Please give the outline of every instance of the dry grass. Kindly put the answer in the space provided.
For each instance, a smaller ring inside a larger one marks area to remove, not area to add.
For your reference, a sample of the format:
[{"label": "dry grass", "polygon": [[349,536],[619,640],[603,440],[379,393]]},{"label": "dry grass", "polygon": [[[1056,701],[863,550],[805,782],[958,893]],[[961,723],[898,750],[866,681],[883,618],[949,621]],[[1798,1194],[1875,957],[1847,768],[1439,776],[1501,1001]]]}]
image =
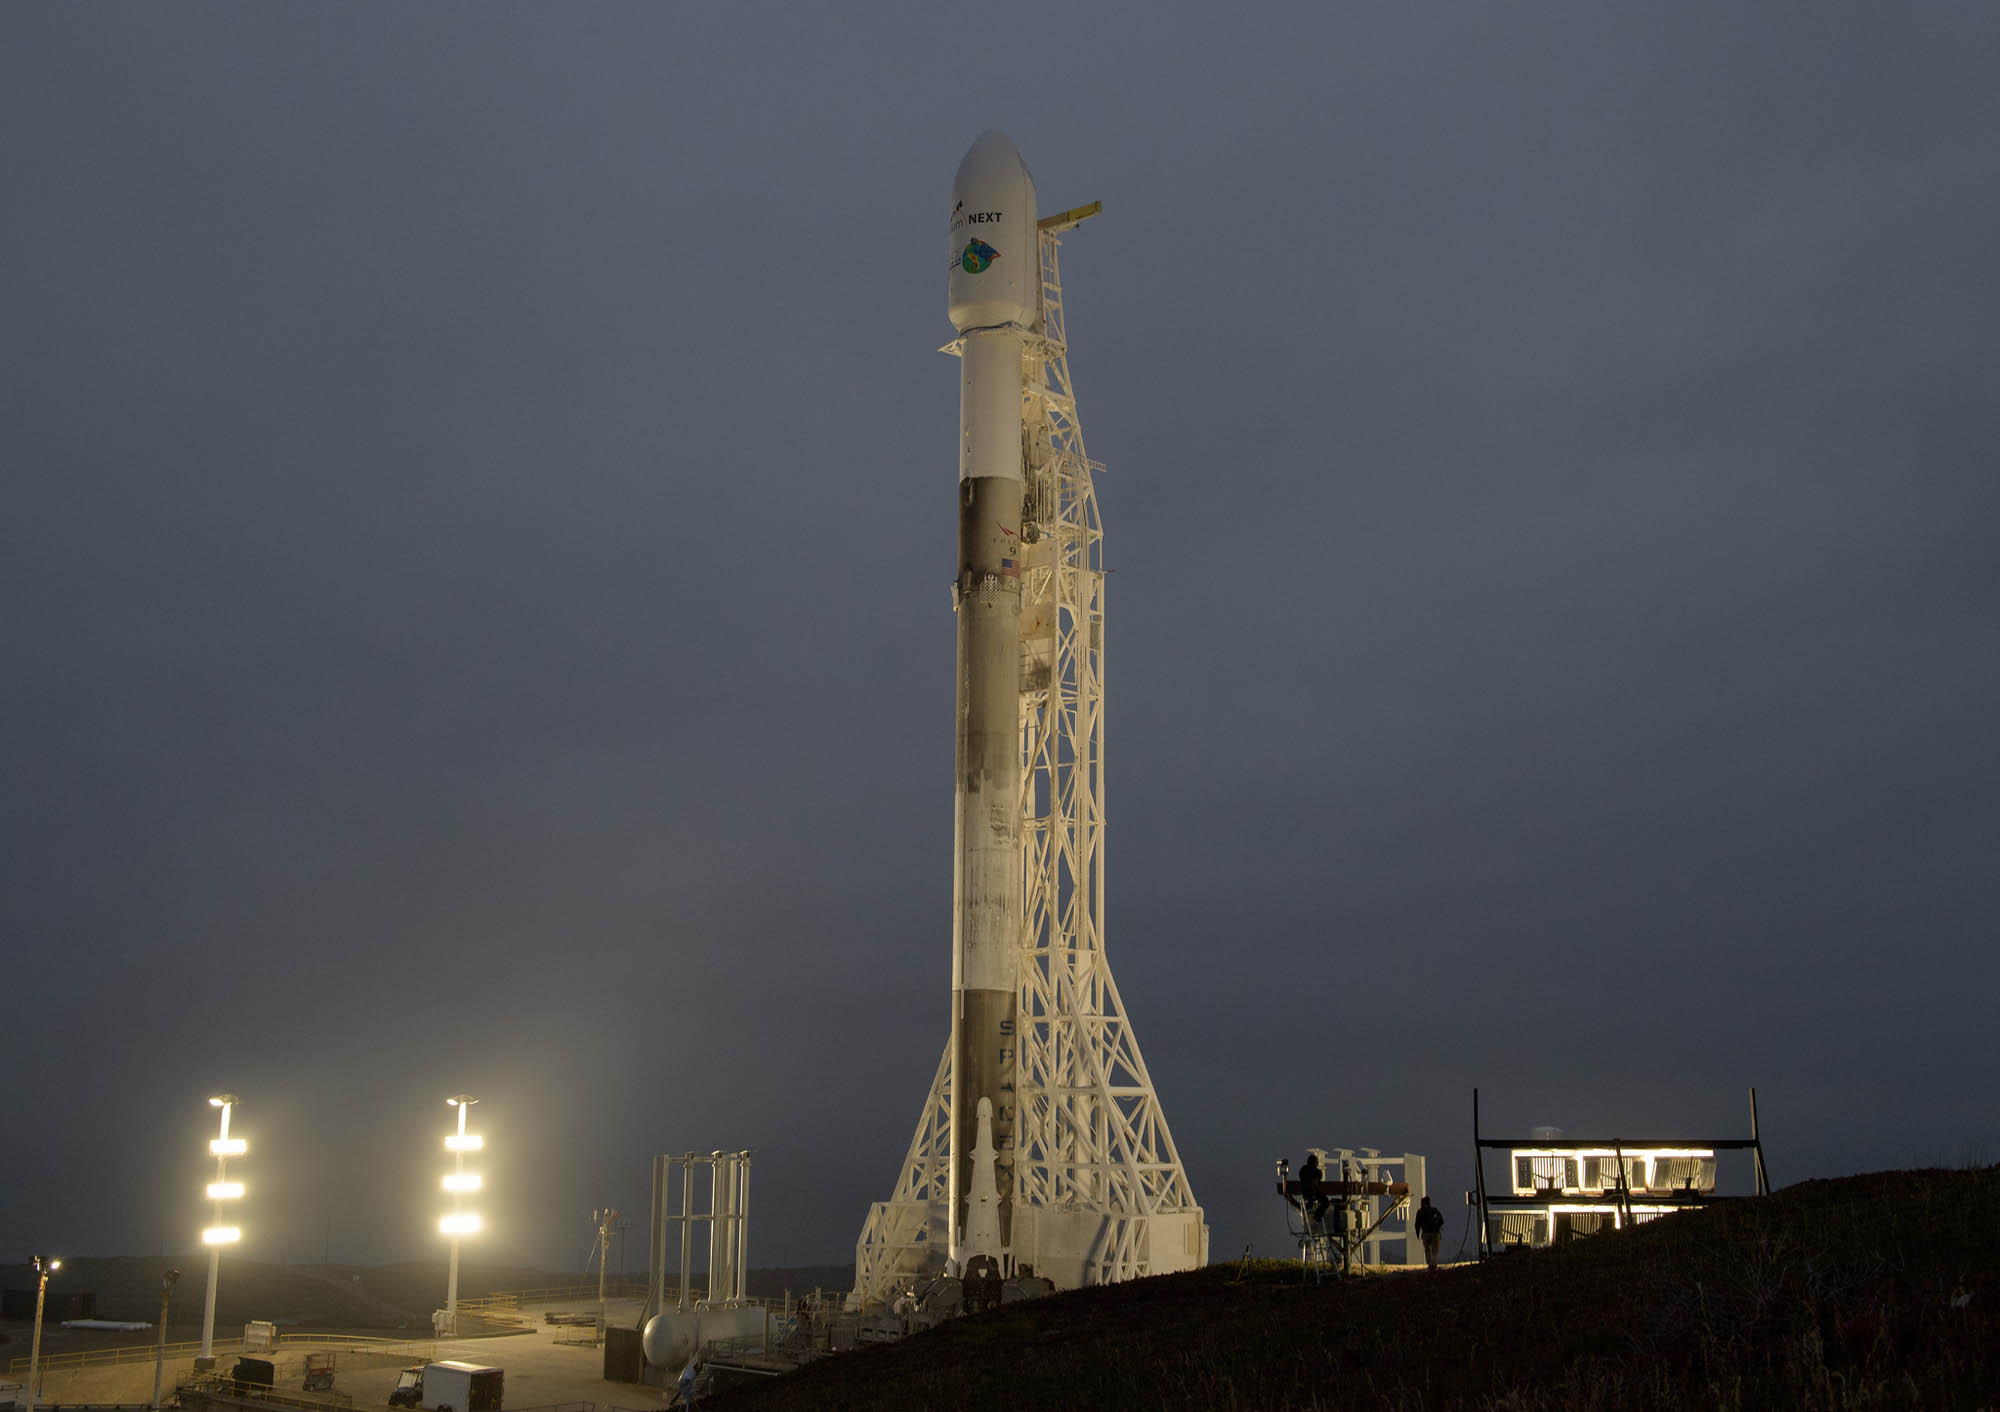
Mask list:
[{"label": "dry grass", "polygon": [[1463,1409],[1467,1412],[1663,1412],[1667,1409],[1975,1409],[2000,1407],[2000,1170],[1900,1172],[1801,1184],[1768,1199],[1680,1215],[1634,1230],[1433,1274],[1403,1274],[1317,1288],[1300,1284],[1296,1265],[1265,1261],[1063,1295],[956,1322],[896,1345],[833,1358],[784,1380],[731,1391],[715,1403],[727,1412],[787,1412],[791,1409],[1150,1409],[1187,1407],[1242,1412]]}]

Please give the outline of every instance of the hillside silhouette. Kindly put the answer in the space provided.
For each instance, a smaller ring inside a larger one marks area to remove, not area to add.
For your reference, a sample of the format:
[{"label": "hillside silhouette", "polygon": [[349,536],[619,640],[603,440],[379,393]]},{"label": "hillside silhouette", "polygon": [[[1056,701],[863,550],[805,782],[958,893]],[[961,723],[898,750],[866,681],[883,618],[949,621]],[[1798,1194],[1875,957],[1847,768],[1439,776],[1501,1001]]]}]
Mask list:
[{"label": "hillside silhouette", "polygon": [[1295,1262],[1253,1262],[1062,1294],[947,1323],[904,1341],[827,1359],[784,1378],[728,1389],[714,1401],[718,1412],[878,1412],[1201,1408],[1232,1412],[1474,1412],[1665,1412],[1669,1409],[1973,1409],[2000,1406],[2000,1169],[1886,1173],[1802,1183],[1764,1199],[1723,1204],[1544,1250],[1510,1252],[1487,1263],[1310,1285]]}]

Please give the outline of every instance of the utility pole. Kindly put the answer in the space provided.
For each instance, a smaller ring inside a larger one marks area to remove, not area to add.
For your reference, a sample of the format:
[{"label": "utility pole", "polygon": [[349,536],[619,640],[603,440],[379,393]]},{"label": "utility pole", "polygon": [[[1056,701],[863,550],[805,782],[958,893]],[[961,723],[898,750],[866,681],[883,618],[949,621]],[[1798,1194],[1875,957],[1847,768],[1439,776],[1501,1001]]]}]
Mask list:
[{"label": "utility pole", "polygon": [[610,1235],[619,1215],[615,1209],[605,1208],[593,1212],[593,1217],[598,1223],[598,1252],[599,1274],[597,1331],[598,1341],[602,1341],[607,1324],[607,1299],[606,1280]]},{"label": "utility pole", "polygon": [[158,1412],[161,1404],[161,1393],[165,1343],[171,1293],[174,1286],[181,1276],[179,1268],[171,1268],[164,1273],[162,1279],[162,1290],[157,1340],[155,1377],[151,1405],[152,1412]]},{"label": "utility pole", "polygon": [[39,1351],[47,1281],[51,1274],[61,1268],[62,1261],[37,1254],[31,1258],[38,1280],[29,1371],[28,1405],[31,1412],[40,1405],[39,1369]]}]

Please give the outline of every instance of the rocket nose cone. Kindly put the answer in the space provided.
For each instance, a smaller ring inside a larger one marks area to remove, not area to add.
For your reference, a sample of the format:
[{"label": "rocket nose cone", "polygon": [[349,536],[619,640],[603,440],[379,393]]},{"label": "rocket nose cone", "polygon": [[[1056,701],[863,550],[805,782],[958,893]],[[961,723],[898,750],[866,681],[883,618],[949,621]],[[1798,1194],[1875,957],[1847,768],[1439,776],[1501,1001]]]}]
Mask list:
[{"label": "rocket nose cone", "polygon": [[948,314],[958,330],[1011,323],[1025,325],[1033,321],[1040,290],[1035,184],[1012,141],[1002,131],[988,130],[973,143],[961,163],[953,185],[949,223],[949,265]]},{"label": "rocket nose cone", "polygon": [[959,190],[973,189],[1014,178],[1017,174],[1032,183],[1032,177],[1014,142],[1000,129],[989,129],[977,138],[962,159],[954,185]]}]

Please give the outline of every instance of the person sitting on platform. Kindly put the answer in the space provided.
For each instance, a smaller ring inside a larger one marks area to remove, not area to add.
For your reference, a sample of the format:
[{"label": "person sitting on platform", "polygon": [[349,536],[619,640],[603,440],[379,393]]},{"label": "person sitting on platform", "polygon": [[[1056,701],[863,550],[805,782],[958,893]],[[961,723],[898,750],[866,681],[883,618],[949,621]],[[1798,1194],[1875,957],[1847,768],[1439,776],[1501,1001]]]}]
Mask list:
[{"label": "person sitting on platform", "polygon": [[1315,1226],[1322,1220],[1332,1198],[1324,1191],[1322,1170],[1317,1152],[1309,1154],[1299,1173],[1300,1206]]}]

